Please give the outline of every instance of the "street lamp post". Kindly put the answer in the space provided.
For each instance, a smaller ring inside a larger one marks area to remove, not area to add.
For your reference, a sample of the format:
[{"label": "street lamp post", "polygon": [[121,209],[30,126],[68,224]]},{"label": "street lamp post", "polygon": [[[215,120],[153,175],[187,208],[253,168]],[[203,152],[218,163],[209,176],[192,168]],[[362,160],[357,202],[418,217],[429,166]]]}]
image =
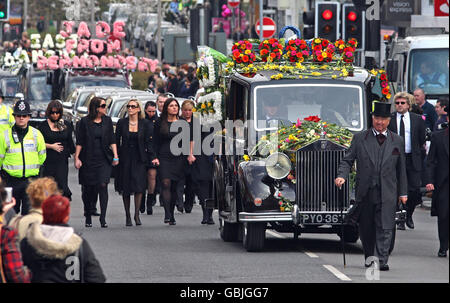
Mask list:
[{"label": "street lamp post", "polygon": [[158,20],[157,41],[158,41],[157,46],[157,59],[160,63],[162,59],[162,54],[161,35],[161,15],[162,13],[161,0],[158,0],[158,8],[157,6],[158,12]]}]

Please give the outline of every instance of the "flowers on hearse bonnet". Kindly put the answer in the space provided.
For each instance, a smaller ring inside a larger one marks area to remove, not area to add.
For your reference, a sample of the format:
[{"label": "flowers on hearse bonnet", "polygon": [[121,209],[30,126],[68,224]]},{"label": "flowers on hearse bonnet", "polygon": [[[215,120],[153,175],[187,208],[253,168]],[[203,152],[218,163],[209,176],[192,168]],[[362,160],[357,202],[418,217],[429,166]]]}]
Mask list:
[{"label": "flowers on hearse bonnet", "polygon": [[255,61],[256,57],[253,51],[252,52],[253,45],[247,40],[241,40],[237,42],[232,46],[232,57],[234,62],[238,64],[247,64],[245,65],[251,64]]},{"label": "flowers on hearse bonnet", "polygon": [[283,47],[281,43],[278,39],[270,38],[272,39],[267,39],[265,40],[259,45],[260,55],[264,63],[265,62],[275,62],[280,61],[282,53]]}]

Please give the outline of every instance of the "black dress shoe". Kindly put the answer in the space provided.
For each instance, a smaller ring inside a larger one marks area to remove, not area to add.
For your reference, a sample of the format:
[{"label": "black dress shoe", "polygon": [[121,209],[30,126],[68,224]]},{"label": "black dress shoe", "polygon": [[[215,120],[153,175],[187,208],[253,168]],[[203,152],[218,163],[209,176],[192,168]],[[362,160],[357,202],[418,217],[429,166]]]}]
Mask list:
[{"label": "black dress shoe", "polygon": [[185,207],[184,209],[186,213],[191,213],[192,212],[192,208],[187,208]]},{"label": "black dress shoe", "polygon": [[86,217],[85,222],[85,227],[92,227],[92,224],[91,217]]},{"label": "black dress shoe", "polygon": [[207,224],[210,225],[214,225],[215,223],[213,219],[211,217],[208,221],[207,219]]},{"label": "black dress shoe", "polygon": [[169,225],[176,225],[176,221],[171,221],[170,220]]},{"label": "black dress shoe", "polygon": [[108,228],[108,224],[105,222],[106,223],[101,223],[101,227],[104,228]]},{"label": "black dress shoe", "polygon": [[178,206],[178,204],[176,207],[179,212],[182,213],[184,212],[184,208],[182,206]]},{"label": "black dress shoe", "polygon": [[441,258],[447,257],[447,251],[441,250],[439,250],[438,255],[438,257],[443,257]]},{"label": "black dress shoe", "polygon": [[166,224],[170,222],[170,219],[166,219],[165,217],[164,222],[165,224],[166,222]]},{"label": "black dress shoe", "polygon": [[414,229],[414,223],[412,219],[412,217],[408,217],[406,220],[406,226],[408,226],[408,228],[413,229]]},{"label": "black dress shoe", "polygon": [[406,230],[405,225],[405,223],[403,222],[399,223],[397,225],[397,230]]},{"label": "black dress shoe", "polygon": [[380,265],[380,271],[389,271],[389,265],[387,264],[382,264],[384,265]]}]

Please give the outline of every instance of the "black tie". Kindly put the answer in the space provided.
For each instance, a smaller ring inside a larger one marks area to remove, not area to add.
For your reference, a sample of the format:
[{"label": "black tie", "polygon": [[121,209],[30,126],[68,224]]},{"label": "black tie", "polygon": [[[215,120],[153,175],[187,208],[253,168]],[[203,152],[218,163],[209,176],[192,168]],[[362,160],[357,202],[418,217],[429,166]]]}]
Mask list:
[{"label": "black tie", "polygon": [[401,115],[400,126],[400,135],[404,140],[405,138],[405,126],[403,118],[404,118],[404,115]]},{"label": "black tie", "polygon": [[386,136],[380,133],[376,135],[376,138],[380,146],[381,145],[384,143],[384,142],[386,138]]}]

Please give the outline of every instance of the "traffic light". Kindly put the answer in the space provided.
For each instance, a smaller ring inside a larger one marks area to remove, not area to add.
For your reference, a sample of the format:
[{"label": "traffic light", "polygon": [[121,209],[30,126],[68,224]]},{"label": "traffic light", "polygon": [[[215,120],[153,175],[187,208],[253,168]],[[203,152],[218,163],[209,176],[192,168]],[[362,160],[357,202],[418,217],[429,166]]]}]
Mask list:
[{"label": "traffic light", "polygon": [[0,0],[0,21],[5,21],[9,19],[9,0]]},{"label": "traffic light", "polygon": [[358,41],[358,45],[357,49],[365,49],[365,11],[357,11],[353,4],[343,4],[342,11],[342,39],[346,41],[350,39],[350,38],[354,38]]},{"label": "traffic light", "polygon": [[304,12],[303,13],[303,22],[304,26],[303,31],[303,39],[310,39],[314,38],[315,30],[314,26],[315,24],[315,14],[313,9],[312,11]]},{"label": "traffic light", "polygon": [[315,37],[327,39],[331,41],[335,41],[339,39],[340,33],[339,25],[340,15],[340,4],[337,2],[316,2],[315,9]]}]

